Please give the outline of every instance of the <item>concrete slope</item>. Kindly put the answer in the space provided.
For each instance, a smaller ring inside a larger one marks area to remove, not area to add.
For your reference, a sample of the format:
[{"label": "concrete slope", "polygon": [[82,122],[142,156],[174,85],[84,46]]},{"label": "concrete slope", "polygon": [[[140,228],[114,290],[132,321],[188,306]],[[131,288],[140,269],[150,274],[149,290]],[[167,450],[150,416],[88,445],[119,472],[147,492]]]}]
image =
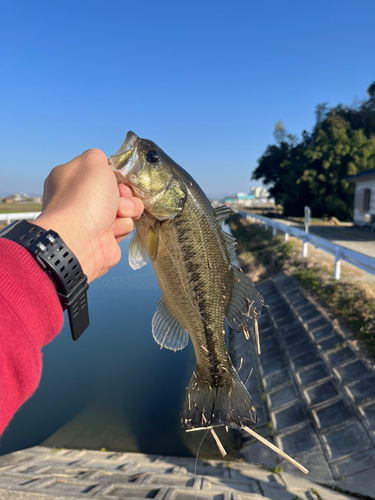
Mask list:
[{"label": "concrete slope", "polygon": [[[293,279],[281,274],[258,285],[266,304],[259,322],[262,352],[260,358],[256,355],[254,342],[245,339],[242,334],[231,334],[231,356],[237,369],[243,359],[240,374],[245,381],[252,368],[252,374],[246,384],[258,408],[259,420],[257,430],[310,470],[309,478],[323,484],[337,485],[344,489],[375,497],[375,377],[369,360],[355,349],[352,335],[345,334],[304,292]],[[246,440],[242,449],[242,456],[249,462],[281,467],[299,477],[304,475],[284,460],[281,464],[275,454],[243,433],[242,437]]]}]

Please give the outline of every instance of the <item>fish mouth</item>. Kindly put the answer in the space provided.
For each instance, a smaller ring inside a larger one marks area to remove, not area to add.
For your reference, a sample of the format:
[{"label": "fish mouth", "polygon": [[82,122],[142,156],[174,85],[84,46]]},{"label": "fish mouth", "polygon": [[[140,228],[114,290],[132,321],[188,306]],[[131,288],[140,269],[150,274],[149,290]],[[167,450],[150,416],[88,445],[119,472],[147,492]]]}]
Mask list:
[{"label": "fish mouth", "polygon": [[125,140],[122,145],[116,154],[109,157],[108,164],[115,170],[121,170],[121,173],[125,176],[131,169],[133,165],[129,162],[139,138],[133,131],[129,131],[126,136]]}]

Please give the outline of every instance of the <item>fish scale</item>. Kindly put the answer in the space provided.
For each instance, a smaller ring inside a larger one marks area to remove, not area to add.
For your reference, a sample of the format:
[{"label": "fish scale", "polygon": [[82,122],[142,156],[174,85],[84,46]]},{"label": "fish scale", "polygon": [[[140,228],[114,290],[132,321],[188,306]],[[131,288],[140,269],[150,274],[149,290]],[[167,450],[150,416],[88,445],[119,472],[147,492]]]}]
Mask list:
[{"label": "fish scale", "polygon": [[[197,360],[197,371],[210,386],[228,382],[227,372],[221,370],[226,380],[217,379],[217,366],[224,366],[228,371],[231,364],[227,354],[224,335],[217,336],[214,332],[222,332],[225,327],[225,316],[228,306],[228,299],[223,299],[220,293],[224,286],[230,294],[230,262],[224,251],[225,261],[215,239],[215,222],[210,204],[204,215],[196,210],[196,204],[191,197],[186,200],[186,211],[178,215],[173,221],[167,220],[161,223],[159,232],[160,238],[168,250],[161,244],[156,260],[152,263],[164,297],[172,313],[190,334]],[[147,212],[147,218],[143,216],[135,224],[142,242],[146,246],[149,231],[153,231],[149,221],[154,227],[156,220]],[[201,242],[201,233],[214,235]],[[206,259],[202,258],[202,254],[210,255],[211,270]],[[228,270],[225,274],[220,272],[225,266]],[[208,350],[210,356],[202,349],[202,345]],[[214,240],[215,245],[210,244]]]}]

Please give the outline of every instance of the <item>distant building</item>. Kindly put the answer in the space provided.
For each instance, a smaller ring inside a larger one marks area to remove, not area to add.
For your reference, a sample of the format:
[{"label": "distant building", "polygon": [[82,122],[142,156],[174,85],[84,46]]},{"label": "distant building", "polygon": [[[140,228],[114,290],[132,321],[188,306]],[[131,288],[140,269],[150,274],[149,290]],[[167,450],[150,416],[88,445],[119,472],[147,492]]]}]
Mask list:
[{"label": "distant building", "polygon": [[224,199],[224,201],[225,205],[229,206],[236,203],[236,199],[233,197],[228,197]]},{"label": "distant building", "polygon": [[242,206],[252,206],[253,203],[255,199],[255,196],[252,194],[241,193],[237,193],[236,197],[236,201],[237,205]]},{"label": "distant building", "polygon": [[351,183],[355,183],[355,189],[354,208],[353,223],[362,227],[369,226],[367,227],[375,228],[375,169],[371,169],[354,176],[351,176],[345,179]]},{"label": "distant building", "polygon": [[274,199],[270,197],[269,191],[266,188],[258,186],[251,186],[250,189],[250,194],[253,194],[255,199],[255,204],[254,202],[253,206],[271,206],[275,205],[275,203]]},{"label": "distant building", "polygon": [[[230,196],[226,197],[224,200],[225,205],[231,206],[232,205],[236,205],[246,207],[270,207],[275,205],[275,202],[273,198],[270,198],[268,190],[262,187],[250,187],[250,193],[239,192]],[[211,203],[216,207],[217,200],[215,200]],[[222,204],[221,202],[218,204]]]},{"label": "distant building", "polygon": [[6,203],[18,203],[34,201],[36,203],[40,203],[42,202],[42,198],[40,196],[32,197],[26,193],[16,193],[10,195],[4,199],[5,204]]},{"label": "distant building", "polygon": [[18,202],[22,201],[22,196],[18,193],[16,194],[12,194],[7,197],[5,201],[7,203],[11,203]]}]

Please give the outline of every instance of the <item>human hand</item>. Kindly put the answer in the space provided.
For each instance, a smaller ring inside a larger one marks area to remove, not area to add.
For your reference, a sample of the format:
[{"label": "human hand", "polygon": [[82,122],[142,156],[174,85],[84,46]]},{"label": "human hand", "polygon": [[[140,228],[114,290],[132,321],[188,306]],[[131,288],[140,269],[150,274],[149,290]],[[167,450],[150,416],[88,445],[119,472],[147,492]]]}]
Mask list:
[{"label": "human hand", "polygon": [[121,255],[121,251],[118,243],[133,230],[133,221],[139,218],[143,211],[143,202],[134,196],[132,189],[124,185],[118,185],[114,174],[104,153],[97,149],[91,149],[67,163],[54,168],[45,180],[44,188],[42,214],[35,220],[36,224],[48,230],[52,229],[56,231],[78,259],[89,282],[101,276],[119,262]]}]

